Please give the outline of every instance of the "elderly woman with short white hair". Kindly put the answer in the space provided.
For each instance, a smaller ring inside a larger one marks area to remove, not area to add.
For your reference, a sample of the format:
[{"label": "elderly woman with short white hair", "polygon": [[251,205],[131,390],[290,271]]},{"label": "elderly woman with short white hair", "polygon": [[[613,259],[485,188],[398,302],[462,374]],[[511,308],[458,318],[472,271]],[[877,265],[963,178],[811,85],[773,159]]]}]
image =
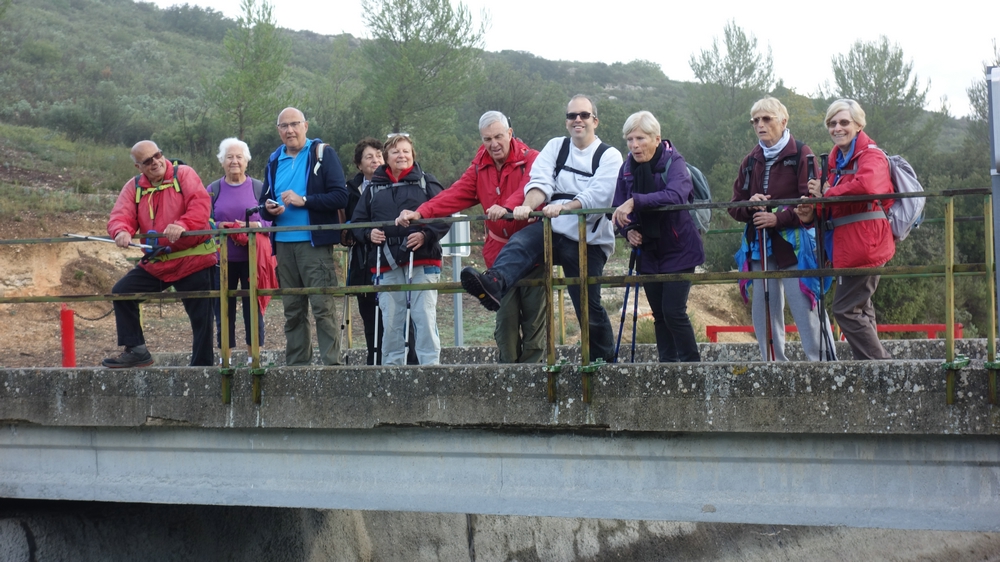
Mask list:
[{"label": "elderly woman with short white hair", "polygon": [[[736,256],[737,263],[743,271],[790,271],[817,267],[813,250],[815,244],[811,230],[803,229],[793,207],[785,206],[775,208],[762,203],[772,199],[796,199],[808,195],[809,158],[813,153],[809,146],[795,140],[787,126],[789,118],[787,110],[778,99],[768,96],[753,104],[750,110],[750,124],[759,142],[742,161],[734,183],[732,201],[760,201],[762,206],[728,208],[733,219],[747,224],[741,247]],[[829,320],[819,309],[821,283],[815,279],[782,278],[752,280],[752,318],[763,360],[787,361],[784,349],[785,336],[784,308],[787,303],[799,332],[804,355],[808,361],[837,360]],[[741,282],[741,291],[746,300],[748,283]]]},{"label": "elderly woman with short white hair", "polygon": [[[262,189],[262,181],[246,176],[246,170],[251,157],[248,144],[236,138],[228,138],[221,141],[217,157],[226,175],[211,183],[207,188],[212,199],[212,215],[217,224],[238,228],[246,226],[246,209],[258,208],[258,199]],[[227,237],[228,275],[226,285],[230,291],[240,288],[248,291],[250,274],[248,247],[234,243],[233,237]],[[242,309],[245,331],[245,341],[249,351],[251,343],[251,310],[249,297],[242,297]],[[236,297],[229,297],[229,312],[227,322],[230,346],[235,348],[235,319]],[[258,212],[254,211],[250,216],[249,226],[257,228],[270,226],[270,222],[262,220]],[[217,344],[221,349],[221,322],[219,301],[214,301],[217,332]],[[264,332],[263,313],[258,309],[259,345],[264,344]],[[222,285],[218,265],[213,281],[213,289],[218,290]]]},{"label": "elderly woman with short white hair", "polygon": [[[654,211],[659,207],[692,203],[693,199],[693,183],[684,158],[669,140],[661,139],[659,123],[650,111],[641,111],[630,116],[623,125],[623,135],[630,151],[619,172],[613,204],[616,208],[613,217],[615,227],[638,253],[637,266],[638,274],[692,273],[705,259],[701,237],[689,211]],[[644,282],[643,288],[652,311],[659,362],[686,362],[701,361],[692,325],[687,313],[687,303],[691,281]]]}]

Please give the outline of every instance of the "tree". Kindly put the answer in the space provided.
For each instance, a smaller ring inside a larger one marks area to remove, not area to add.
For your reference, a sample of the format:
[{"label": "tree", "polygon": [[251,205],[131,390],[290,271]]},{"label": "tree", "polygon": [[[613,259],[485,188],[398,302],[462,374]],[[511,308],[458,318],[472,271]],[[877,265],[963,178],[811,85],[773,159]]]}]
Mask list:
[{"label": "tree", "polygon": [[[707,172],[718,162],[738,161],[752,146],[754,135],[747,122],[752,104],[771,90],[774,82],[772,56],[769,46],[765,54],[758,51],[757,40],[731,21],[724,27],[723,46],[721,50],[718,38],[713,38],[712,47],[690,57],[689,65],[701,85],[693,87],[689,95],[690,112],[694,119],[697,129],[692,148],[693,156]],[[713,181],[713,185],[725,185],[733,180]]]},{"label": "tree", "polygon": [[209,98],[235,129],[239,138],[243,139],[248,128],[275,117],[282,107],[288,105],[290,97],[283,83],[290,54],[289,40],[281,36],[272,13],[272,6],[265,0],[241,0],[242,15],[237,18],[237,27],[227,32],[224,41],[225,56],[229,65],[209,89]]},{"label": "tree", "polygon": [[0,19],[3,19],[7,10],[10,6],[12,4],[12,0],[0,0]]},{"label": "tree", "polygon": [[456,107],[474,86],[479,64],[478,56],[487,26],[485,13],[479,27],[474,27],[468,8],[460,2],[455,10],[448,0],[363,0],[362,5],[364,21],[372,37],[363,48],[367,63],[365,69],[366,99],[370,111],[379,113],[394,133],[419,124],[430,125],[436,112]]},{"label": "tree", "polygon": [[774,81],[773,72],[773,62],[770,46],[765,54],[757,52],[757,39],[753,34],[749,36],[731,20],[724,28],[725,53],[720,53],[718,38],[714,38],[711,49],[701,51],[699,55],[692,55],[689,64],[696,77],[702,84],[713,85],[721,89],[723,103],[721,108],[729,115],[749,112],[749,106],[745,106],[746,100],[763,94],[771,90]]},{"label": "tree", "polygon": [[881,146],[889,151],[907,154],[913,157],[918,153],[926,153],[933,148],[946,115],[946,108],[940,112],[928,114],[924,110],[930,81],[922,89],[917,75],[913,73],[913,63],[904,61],[903,50],[896,44],[891,44],[886,36],[881,36],[878,41],[868,43],[857,40],[846,55],[835,55],[832,60],[836,86],[836,97],[856,100],[865,109],[867,124],[864,130]]},{"label": "tree", "polygon": [[974,146],[978,145],[983,153],[988,155],[989,138],[988,123],[989,118],[988,95],[988,83],[985,76],[990,66],[1000,66],[1000,51],[994,38],[993,45],[993,56],[992,61],[984,61],[983,66],[983,77],[976,81],[966,90],[972,111],[970,118],[972,123],[968,131],[969,139]]}]

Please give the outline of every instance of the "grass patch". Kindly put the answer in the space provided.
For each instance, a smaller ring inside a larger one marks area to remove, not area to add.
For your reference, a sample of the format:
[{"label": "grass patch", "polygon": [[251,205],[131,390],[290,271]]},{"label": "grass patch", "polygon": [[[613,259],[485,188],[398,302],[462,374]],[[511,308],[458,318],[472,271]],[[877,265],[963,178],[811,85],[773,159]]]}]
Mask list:
[{"label": "grass patch", "polygon": [[29,212],[38,215],[79,212],[109,212],[113,205],[116,195],[111,194],[99,195],[94,194],[86,195],[71,193],[36,189],[0,184],[0,217],[18,222],[22,221],[24,215]]}]

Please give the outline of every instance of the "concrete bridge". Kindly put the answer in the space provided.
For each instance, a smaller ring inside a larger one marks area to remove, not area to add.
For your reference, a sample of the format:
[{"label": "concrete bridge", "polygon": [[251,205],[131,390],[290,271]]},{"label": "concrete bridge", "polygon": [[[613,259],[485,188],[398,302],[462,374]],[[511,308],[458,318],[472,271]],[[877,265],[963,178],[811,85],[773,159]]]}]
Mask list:
[{"label": "concrete bridge", "polygon": [[128,371],[98,369],[0,370],[0,498],[428,512],[471,514],[1000,532],[1000,413],[987,402],[987,373],[982,367],[984,342],[963,340],[956,344],[973,362],[957,379],[955,404],[946,405],[942,341],[888,341],[896,361],[768,364],[748,361],[758,353],[755,344],[705,344],[703,363],[668,365],[649,363],[606,365],[592,375],[592,403],[584,403],[580,368],[567,364],[556,376],[555,402],[548,402],[548,375],[539,367],[471,363],[473,359],[490,360],[490,350],[466,349],[461,364],[424,368],[269,368],[261,381],[261,404],[254,404],[250,372],[238,369],[233,379],[231,404],[222,404],[218,369],[157,367]]}]

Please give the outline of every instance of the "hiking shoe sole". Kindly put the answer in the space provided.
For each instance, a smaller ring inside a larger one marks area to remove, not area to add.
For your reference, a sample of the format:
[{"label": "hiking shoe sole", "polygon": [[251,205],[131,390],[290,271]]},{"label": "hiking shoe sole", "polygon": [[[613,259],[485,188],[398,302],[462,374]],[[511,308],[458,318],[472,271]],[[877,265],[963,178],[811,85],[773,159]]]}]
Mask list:
[{"label": "hiking shoe sole", "polygon": [[461,271],[460,277],[463,288],[468,293],[477,298],[482,305],[489,310],[495,312],[499,310],[500,306],[499,300],[488,292],[484,287],[479,277],[480,274],[472,268],[467,267]]}]

